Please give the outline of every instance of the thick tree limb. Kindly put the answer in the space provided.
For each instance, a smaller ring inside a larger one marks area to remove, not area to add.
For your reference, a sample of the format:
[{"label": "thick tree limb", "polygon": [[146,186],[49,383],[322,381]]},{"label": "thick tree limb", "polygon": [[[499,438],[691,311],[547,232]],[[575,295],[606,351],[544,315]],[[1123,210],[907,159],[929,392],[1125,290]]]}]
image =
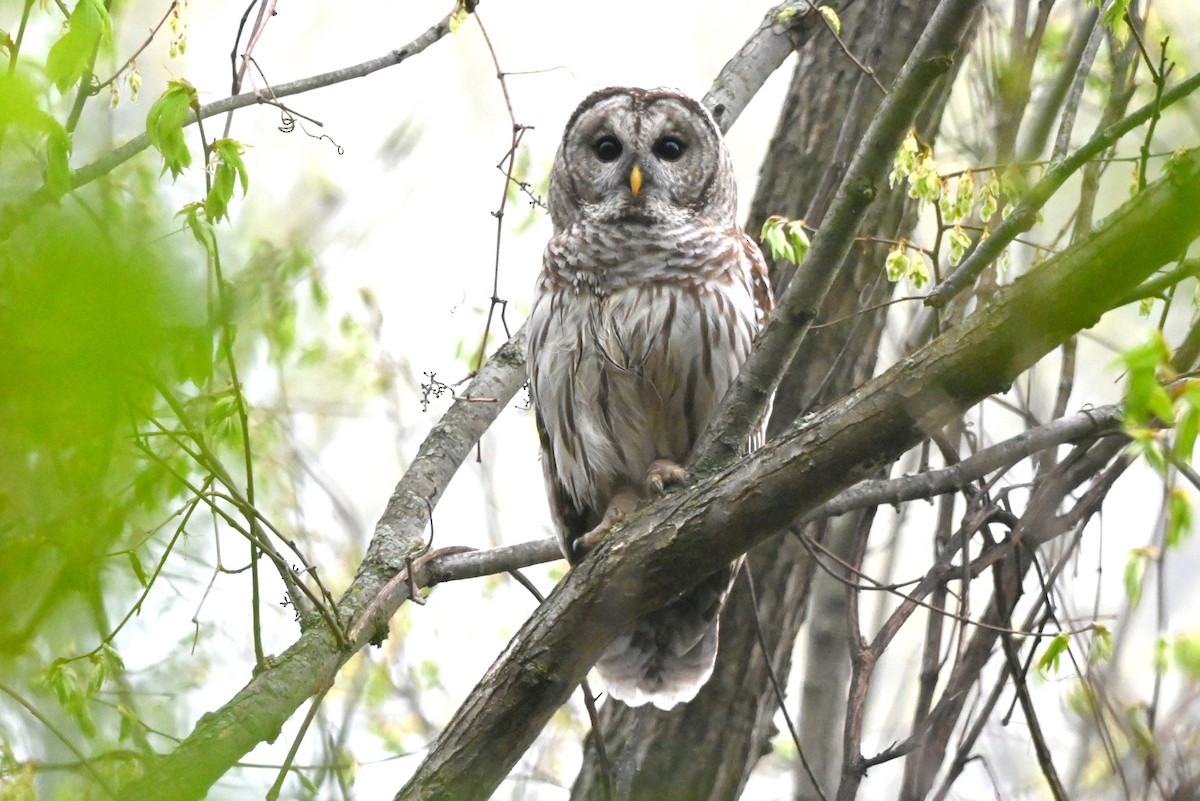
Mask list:
[{"label": "thick tree limb", "polygon": [[357,577],[338,603],[338,615],[352,623],[350,647],[341,650],[326,625],[312,625],[280,656],[268,659],[267,667],[252,678],[241,691],[217,711],[202,716],[191,735],[172,752],[149,765],[143,778],[123,790],[120,798],[165,801],[203,798],[209,787],[259,742],[273,741],[284,724],[304,701],[332,682],[341,666],[359,649],[385,635],[388,619],[409,596],[409,584],[391,581],[424,547],[424,532],[437,499],[475,443],[524,382],[524,329],[495,353],[468,386],[464,398],[456,402],[431,431],[386,506]]},{"label": "thick tree limb", "polygon": [[798,272],[785,291],[774,314],[725,399],[716,417],[709,422],[689,461],[693,471],[702,474],[729,462],[744,450],[744,445],[800,346],[851,246],[863,213],[876,196],[902,140],[911,127],[922,102],[941,74],[948,70],[959,47],[963,33],[980,6],[973,0],[943,0],[868,127],[833,201]]},{"label": "thick tree limb", "polygon": [[621,628],[658,606],[877,467],[894,458],[985,397],[1004,388],[1047,353],[1080,330],[1095,324],[1120,296],[1177,255],[1200,234],[1200,151],[1191,151],[1176,158],[1168,175],[1114,213],[1101,229],[999,291],[989,305],[857,391],[752,454],[643,509],[573,569],[523,627],[469,695],[413,777],[397,795],[398,801],[487,798]]}]

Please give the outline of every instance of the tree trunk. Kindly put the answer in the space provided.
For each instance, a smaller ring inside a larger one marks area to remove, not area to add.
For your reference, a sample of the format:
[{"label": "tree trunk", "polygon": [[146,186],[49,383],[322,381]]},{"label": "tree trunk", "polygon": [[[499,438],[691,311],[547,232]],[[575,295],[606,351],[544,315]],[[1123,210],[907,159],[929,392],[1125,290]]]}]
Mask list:
[{"label": "tree trunk", "polygon": [[[781,687],[786,682],[794,642],[808,607],[814,562],[796,537],[784,533],[752,550],[745,575],[739,577],[721,621],[720,647],[714,676],[694,701],[669,713],[650,708],[632,709],[618,702],[606,702],[600,721],[605,744],[616,774],[633,770],[630,799],[736,799],[755,764],[769,749],[778,702],[759,638],[770,655],[770,664]],[[848,162],[883,94],[878,87],[828,35],[818,36],[803,49],[763,168],[746,230],[757,233],[767,216],[777,214],[814,224],[822,218]],[[799,416],[837,398],[872,375],[886,311],[860,312],[887,298],[892,292],[882,269],[887,246],[868,245],[853,251],[826,299],[820,322],[841,321],[826,328],[813,328],[776,397],[772,434]],[[895,0],[883,3],[855,3],[842,14],[842,40],[887,86],[908,56],[937,4],[936,0]],[[828,742],[838,730],[846,680],[844,636],[830,653],[827,626],[821,641],[810,643],[810,663],[834,672],[833,692],[820,691],[817,706],[805,706],[799,725],[803,747],[815,737]],[[894,239],[908,235],[914,220],[903,186],[873,204],[863,227],[878,237]],[[585,746],[585,762],[573,788],[572,799],[604,799],[593,732]],[[931,142],[944,106],[946,91],[938,91],[920,118],[922,135]],[[778,289],[791,277],[791,265],[777,265],[773,275]],[[818,775],[837,775],[840,763],[815,765]],[[853,530],[857,515],[837,521]],[[819,727],[805,727],[804,719],[823,721]],[[823,525],[805,533],[819,539]],[[840,586],[830,581],[832,591],[845,595]],[[757,609],[751,596],[751,581],[757,594]],[[835,748],[822,759],[839,758]]]}]

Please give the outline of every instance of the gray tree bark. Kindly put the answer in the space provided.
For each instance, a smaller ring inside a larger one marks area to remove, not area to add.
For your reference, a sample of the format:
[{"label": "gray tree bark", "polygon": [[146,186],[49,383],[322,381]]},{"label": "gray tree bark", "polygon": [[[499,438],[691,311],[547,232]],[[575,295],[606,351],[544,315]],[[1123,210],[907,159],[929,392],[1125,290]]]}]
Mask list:
[{"label": "gray tree bark", "polygon": [[[814,562],[796,536],[778,535],[750,552],[746,567],[757,591],[757,609],[746,576],[740,577],[722,616],[720,648],[714,676],[693,702],[669,713],[606,702],[600,719],[605,746],[618,771],[632,769],[631,799],[737,799],[757,761],[769,751],[778,701],[759,639],[761,635],[778,681],[783,685],[790,669],[792,649],[810,602],[814,576]],[[876,83],[850,59],[831,35],[816,36],[803,48],[764,164],[746,230],[756,234],[769,215],[781,215],[816,225],[823,215],[882,95]],[[776,396],[772,434],[807,412],[825,405],[871,377],[886,311],[860,312],[890,297],[892,287],[882,274],[887,245],[866,245],[851,252],[826,299],[819,322],[842,321],[810,332]],[[805,696],[810,702],[800,714],[801,747],[816,773],[831,783],[840,772],[840,752],[822,747],[837,743],[848,672],[844,628],[844,591],[838,583],[818,574],[814,586],[825,588],[814,601],[823,618],[811,627]],[[898,72],[937,6],[936,0],[893,0],[883,3],[855,3],[842,13],[842,38],[850,52],[871,67],[886,87]],[[886,240],[908,236],[915,217],[903,186],[895,188],[873,204],[861,229]],[[604,799],[594,733],[585,745],[585,761],[572,792],[572,799]],[[937,91],[920,117],[919,130],[927,142],[934,138],[947,93]],[[773,274],[778,290],[791,278],[791,265],[776,265]],[[833,530],[856,529],[860,515],[838,520]],[[820,540],[826,524],[813,525],[806,533]],[[820,727],[805,726],[805,720],[821,720]]]}]

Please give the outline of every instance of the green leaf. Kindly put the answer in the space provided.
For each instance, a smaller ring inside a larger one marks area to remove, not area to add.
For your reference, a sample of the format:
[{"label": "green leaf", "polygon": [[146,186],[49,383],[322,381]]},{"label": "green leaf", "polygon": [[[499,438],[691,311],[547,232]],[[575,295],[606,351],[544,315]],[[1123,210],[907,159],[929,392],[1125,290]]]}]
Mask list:
[{"label": "green leaf", "polygon": [[909,260],[904,244],[902,243],[895,246],[890,250],[885,262],[885,268],[888,280],[893,283],[897,282],[906,275],[910,267]]},{"label": "green leaf", "polygon": [[1127,424],[1144,425],[1158,420],[1169,425],[1174,422],[1174,408],[1171,399],[1159,378],[1160,370],[1168,365],[1171,357],[1170,350],[1161,334],[1156,332],[1147,342],[1126,351],[1120,357],[1127,370],[1127,378],[1124,401],[1124,413]]},{"label": "green leaf", "polygon": [[112,21],[101,0],[79,0],[69,19],[67,32],[52,46],[46,60],[46,73],[62,94],[68,91],[88,70],[101,40],[112,40]]},{"label": "green leaf", "polygon": [[123,672],[125,669],[125,664],[116,649],[109,643],[102,644],[102,652],[104,656],[109,662],[111,670],[115,672]]},{"label": "green leaf", "polygon": [[1176,459],[1190,463],[1192,459],[1196,440],[1200,432],[1200,383],[1190,379],[1176,406],[1182,411],[1177,417],[1172,452]]},{"label": "green leaf", "polygon": [[1157,551],[1150,546],[1132,549],[1129,553],[1123,575],[1125,592],[1130,601],[1131,605],[1136,606],[1140,599],[1147,562],[1157,556]]},{"label": "green leaf", "polygon": [[1174,661],[1179,668],[1191,682],[1200,682],[1200,633],[1193,632],[1186,634],[1182,634],[1176,637],[1173,650]]},{"label": "green leaf", "polygon": [[942,183],[935,160],[930,152],[927,150],[920,153],[909,176],[909,196],[924,202],[935,202],[939,199],[942,192]]},{"label": "green leaf", "polygon": [[1113,0],[1107,11],[1105,11],[1102,18],[1102,22],[1111,29],[1115,29],[1118,24],[1122,21],[1127,11],[1130,4],[1130,0]]},{"label": "green leaf", "polygon": [[46,182],[47,188],[57,197],[64,195],[72,189],[72,177],[69,162],[69,156],[73,148],[72,138],[63,128],[56,123],[47,136],[47,159]]},{"label": "green leaf", "polygon": [[199,108],[197,91],[190,83],[182,79],[169,81],[167,90],[155,102],[147,114],[146,128],[150,141],[162,154],[164,161],[164,173],[169,169],[176,179],[191,163],[191,155],[183,135],[183,128],[192,111]]},{"label": "green leaf", "polygon": [[205,203],[205,211],[208,221],[215,223],[228,216],[228,206],[234,192],[235,184],[240,181],[243,197],[248,190],[249,183],[247,170],[242,157],[244,146],[238,141],[226,138],[215,141],[211,147],[214,158],[213,179]]},{"label": "green leaf", "polygon": [[99,655],[91,657],[92,669],[88,678],[88,684],[85,695],[88,699],[92,698],[100,691],[108,677],[108,662]]},{"label": "green leaf", "polygon": [[145,588],[149,586],[149,577],[145,570],[143,565],[136,551],[130,550],[128,556],[130,562],[131,568],[142,587]]},{"label": "green leaf", "polygon": [[910,258],[910,264],[908,272],[908,277],[914,288],[920,289],[930,282],[930,274],[923,254],[919,252]]},{"label": "green leaf", "polygon": [[835,35],[840,35],[841,27],[841,21],[835,9],[827,5],[822,5],[817,8],[819,12]]},{"label": "green leaf", "polygon": [[1124,427],[1124,432],[1131,438],[1131,442],[1125,447],[1125,452],[1133,459],[1144,457],[1151,466],[1161,474],[1165,474],[1168,464],[1163,445],[1163,433],[1160,429],[1143,426],[1132,425],[1127,422]]},{"label": "green leaf", "polygon": [[1190,535],[1193,521],[1192,508],[1187,494],[1180,487],[1174,487],[1169,491],[1167,503],[1167,526],[1165,540],[1166,547],[1171,548],[1176,547]]},{"label": "green leaf", "polygon": [[911,173],[916,163],[916,159],[920,149],[914,131],[910,130],[897,153],[893,163],[893,168],[889,176],[889,186],[893,187]]},{"label": "green leaf", "polygon": [[199,202],[186,205],[179,213],[184,217],[187,226],[195,239],[204,249],[210,261],[216,258],[217,252],[217,245],[215,233],[211,224],[206,219],[202,219],[199,212],[204,207]]},{"label": "green leaf", "polygon": [[956,266],[963,258],[967,250],[972,244],[970,236],[957,224],[951,231],[949,237],[949,243],[950,247],[949,256],[949,263]]},{"label": "green leaf", "polygon": [[467,19],[470,13],[468,10],[466,0],[458,0],[450,17],[449,24],[449,31],[454,34]]},{"label": "green leaf", "polygon": [[1106,625],[1095,622],[1092,626],[1093,639],[1092,644],[1092,650],[1089,656],[1089,663],[1094,665],[1099,663],[1108,661],[1111,657],[1113,652],[1113,642],[1111,632]]},{"label": "green leaf", "polygon": [[985,223],[990,220],[996,213],[998,206],[998,200],[1001,193],[1001,188],[1000,183],[995,171],[993,169],[989,174],[989,178],[985,183],[982,192],[982,200],[980,214],[981,218]]},{"label": "green leaf", "polygon": [[[970,214],[975,202],[976,193],[973,172],[967,171],[958,177],[954,196],[953,211],[955,220],[965,218]],[[987,218],[983,218],[985,223]]]},{"label": "green leaf", "polygon": [[1038,663],[1039,669],[1045,672],[1052,672],[1056,673],[1059,669],[1062,654],[1067,651],[1070,644],[1070,635],[1065,632],[1060,632],[1048,644]]}]

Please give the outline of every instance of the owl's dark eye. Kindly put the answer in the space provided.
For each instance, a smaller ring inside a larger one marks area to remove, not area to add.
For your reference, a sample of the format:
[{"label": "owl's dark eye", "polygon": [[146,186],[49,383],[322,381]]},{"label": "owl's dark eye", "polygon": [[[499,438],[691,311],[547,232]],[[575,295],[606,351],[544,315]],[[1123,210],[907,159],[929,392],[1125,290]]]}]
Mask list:
[{"label": "owl's dark eye", "polygon": [[673,162],[681,158],[686,148],[685,143],[677,137],[671,136],[663,136],[656,140],[652,147],[653,153],[659,158],[669,162]]},{"label": "owl's dark eye", "polygon": [[602,162],[611,162],[616,160],[622,153],[622,146],[619,140],[613,136],[609,135],[600,138],[593,144],[592,148],[598,159]]}]

